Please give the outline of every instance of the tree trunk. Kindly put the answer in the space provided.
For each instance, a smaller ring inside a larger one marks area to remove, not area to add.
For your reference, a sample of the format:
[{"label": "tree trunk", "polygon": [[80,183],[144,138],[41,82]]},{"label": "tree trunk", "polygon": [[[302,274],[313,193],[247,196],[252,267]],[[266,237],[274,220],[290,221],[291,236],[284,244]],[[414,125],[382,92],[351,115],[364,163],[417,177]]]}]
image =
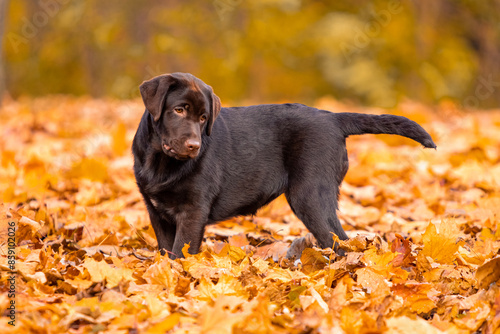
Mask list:
[{"label": "tree trunk", "polygon": [[9,0],[0,0],[0,102],[1,102],[6,91],[6,83],[4,63],[2,44],[4,35],[6,20],[7,16],[8,4]]}]

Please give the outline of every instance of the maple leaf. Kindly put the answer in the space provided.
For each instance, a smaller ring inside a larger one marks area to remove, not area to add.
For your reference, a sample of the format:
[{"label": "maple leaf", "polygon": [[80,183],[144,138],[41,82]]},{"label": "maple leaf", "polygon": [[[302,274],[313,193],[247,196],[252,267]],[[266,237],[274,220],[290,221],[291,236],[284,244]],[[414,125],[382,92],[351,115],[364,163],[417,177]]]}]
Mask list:
[{"label": "maple leaf", "polygon": [[220,296],[246,296],[247,294],[246,290],[242,286],[236,277],[228,275],[222,275],[219,279],[216,284],[209,280],[202,278],[197,288],[200,294],[199,297],[200,300],[210,301],[214,301]]},{"label": "maple leaf", "polygon": [[219,254],[219,256],[228,256],[231,260],[234,263],[238,263],[242,261],[246,256],[246,253],[239,247],[233,246],[229,244],[225,244],[225,246],[224,246]]},{"label": "maple leaf", "polygon": [[451,263],[456,259],[455,255],[461,243],[459,239],[459,231],[456,225],[450,220],[444,220],[439,226],[439,232],[433,223],[430,223],[422,237],[424,245],[422,252],[425,256],[431,257],[434,261],[446,264]]},{"label": "maple leaf", "polygon": [[479,281],[479,287],[486,289],[491,283],[496,282],[500,279],[500,256],[498,256],[480,266],[477,270],[475,275],[477,280]]},{"label": "maple leaf", "polygon": [[165,257],[161,257],[156,260],[145,272],[142,277],[150,284],[157,284],[162,286],[167,289],[171,289],[175,284],[178,274],[172,269],[171,260]]},{"label": "maple leaf", "polygon": [[104,261],[97,261],[92,258],[86,258],[83,265],[89,273],[93,282],[99,283],[100,282],[106,281],[106,287],[111,288],[117,286],[120,281],[125,280],[132,280],[132,276],[133,270],[126,268],[117,268],[110,265]]},{"label": "maple leaf", "polygon": [[436,292],[432,285],[428,284],[412,282],[408,282],[401,284],[396,284],[391,287],[391,291],[396,295],[402,297],[406,306],[414,312],[421,313],[425,313],[429,312],[436,307],[434,299]]}]

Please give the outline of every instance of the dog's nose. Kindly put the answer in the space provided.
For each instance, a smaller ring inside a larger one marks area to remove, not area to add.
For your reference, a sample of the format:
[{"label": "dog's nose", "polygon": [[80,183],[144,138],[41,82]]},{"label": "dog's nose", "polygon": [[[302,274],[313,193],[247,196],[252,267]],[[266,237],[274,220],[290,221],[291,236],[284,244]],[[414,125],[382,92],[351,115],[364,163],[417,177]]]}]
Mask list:
[{"label": "dog's nose", "polygon": [[199,149],[200,147],[200,142],[198,140],[192,139],[187,139],[185,143],[186,148],[190,151],[195,151]]}]

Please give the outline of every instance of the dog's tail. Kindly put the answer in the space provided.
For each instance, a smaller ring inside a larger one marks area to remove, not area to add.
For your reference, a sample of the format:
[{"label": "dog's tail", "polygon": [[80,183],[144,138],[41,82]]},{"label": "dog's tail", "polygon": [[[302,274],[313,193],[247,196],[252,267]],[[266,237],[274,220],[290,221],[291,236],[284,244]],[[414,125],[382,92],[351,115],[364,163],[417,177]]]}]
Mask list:
[{"label": "dog's tail", "polygon": [[437,148],[431,137],[419,124],[405,117],[386,114],[378,115],[351,113],[335,113],[334,116],[345,137],[350,135],[371,134],[394,134],[406,137],[415,140],[427,148]]}]

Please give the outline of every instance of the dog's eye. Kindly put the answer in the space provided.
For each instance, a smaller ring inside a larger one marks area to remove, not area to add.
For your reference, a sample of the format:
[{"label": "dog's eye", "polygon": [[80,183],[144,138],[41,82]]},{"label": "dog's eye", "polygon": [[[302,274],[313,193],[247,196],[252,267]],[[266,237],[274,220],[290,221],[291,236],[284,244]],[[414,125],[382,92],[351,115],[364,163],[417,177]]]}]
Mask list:
[{"label": "dog's eye", "polygon": [[174,108],[174,110],[175,112],[180,114],[184,112],[184,109],[181,107],[178,107]]},{"label": "dog's eye", "polygon": [[203,114],[200,118],[200,122],[205,122],[207,119],[208,118],[204,115]]}]

